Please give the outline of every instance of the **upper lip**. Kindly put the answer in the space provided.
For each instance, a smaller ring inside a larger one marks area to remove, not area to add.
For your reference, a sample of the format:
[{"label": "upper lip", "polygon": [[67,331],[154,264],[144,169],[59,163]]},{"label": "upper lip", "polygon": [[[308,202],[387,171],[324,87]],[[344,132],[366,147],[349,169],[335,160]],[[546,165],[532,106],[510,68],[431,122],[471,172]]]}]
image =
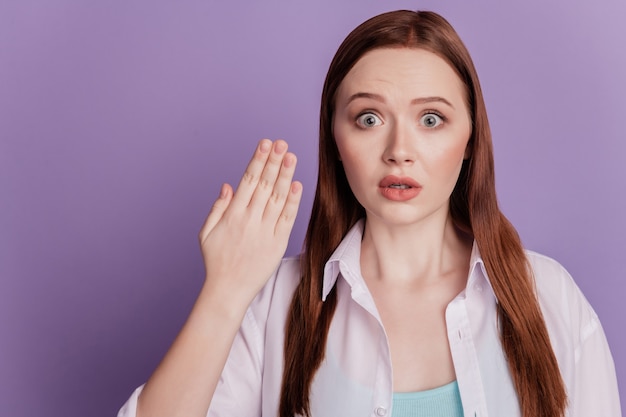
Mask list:
[{"label": "upper lip", "polygon": [[419,188],[422,186],[418,182],[413,179],[409,177],[400,177],[393,175],[388,175],[381,180],[378,187],[388,187],[392,185],[404,185],[408,186],[412,188]]}]

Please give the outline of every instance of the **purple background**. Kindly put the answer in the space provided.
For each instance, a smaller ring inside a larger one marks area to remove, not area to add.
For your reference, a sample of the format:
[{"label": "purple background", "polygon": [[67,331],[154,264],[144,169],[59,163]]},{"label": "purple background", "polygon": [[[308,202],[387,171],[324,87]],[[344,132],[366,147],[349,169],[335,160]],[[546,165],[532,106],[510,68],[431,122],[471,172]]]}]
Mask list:
[{"label": "purple background", "polygon": [[625,305],[626,209],[626,137],[624,133],[626,85],[626,3],[622,0],[579,1],[392,1],[278,0],[256,1],[152,1],[4,0],[0,2],[0,416],[112,416],[136,387],[147,379],[183,323],[204,277],[195,237],[222,181],[236,183],[256,142],[263,137],[287,139],[299,158],[298,178],[305,184],[305,197],[288,253],[300,249],[314,190],[319,97],[325,71],[340,41],[356,24],[380,12],[400,8],[437,10],[449,19],[465,40],[480,74],[494,134],[499,195],[503,209],[518,228],[526,246],[556,258],[568,268],[600,316],[613,352],[625,402],[626,368]]}]

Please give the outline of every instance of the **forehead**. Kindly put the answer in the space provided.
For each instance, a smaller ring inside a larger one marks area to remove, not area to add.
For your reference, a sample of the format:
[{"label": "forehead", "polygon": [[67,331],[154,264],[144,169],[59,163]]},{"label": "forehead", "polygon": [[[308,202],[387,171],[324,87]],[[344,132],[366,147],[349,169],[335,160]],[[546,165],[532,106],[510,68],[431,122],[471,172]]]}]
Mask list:
[{"label": "forehead", "polygon": [[465,86],[455,71],[444,59],[429,51],[417,48],[379,48],[366,53],[357,61],[340,84],[337,98],[348,97],[359,92],[369,92],[381,94],[420,96],[441,96],[458,101],[465,102]]}]

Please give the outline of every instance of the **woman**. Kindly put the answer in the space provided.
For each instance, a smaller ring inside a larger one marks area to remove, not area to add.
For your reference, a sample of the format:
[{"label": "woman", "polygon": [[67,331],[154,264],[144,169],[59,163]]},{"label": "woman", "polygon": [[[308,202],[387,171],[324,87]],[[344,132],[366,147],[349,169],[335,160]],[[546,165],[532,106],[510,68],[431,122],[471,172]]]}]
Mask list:
[{"label": "woman", "polygon": [[296,160],[284,141],[261,141],[236,191],[225,184],[200,234],[207,280],[181,333],[146,385],[136,391],[118,415],[136,416],[367,416],[442,415],[453,416],[620,416],[620,408],[612,359],[599,320],[565,270],[553,260],[523,250],[516,232],[499,210],[496,199],[490,132],[478,79],[469,54],[449,23],[435,13],[398,11],[374,17],[356,28],[342,43],[330,66],[322,94],[318,185],[302,257],[282,259],[301,196],[302,184],[292,181]]}]

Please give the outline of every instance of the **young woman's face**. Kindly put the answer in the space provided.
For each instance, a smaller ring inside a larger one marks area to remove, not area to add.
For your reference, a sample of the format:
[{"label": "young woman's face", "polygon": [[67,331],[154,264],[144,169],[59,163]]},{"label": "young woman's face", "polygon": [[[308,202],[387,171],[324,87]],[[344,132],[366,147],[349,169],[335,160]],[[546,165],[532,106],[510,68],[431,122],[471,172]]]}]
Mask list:
[{"label": "young woman's face", "polygon": [[365,209],[369,220],[374,217],[395,224],[417,223],[436,213],[447,215],[449,198],[458,178],[471,132],[471,122],[466,102],[465,87],[454,71],[443,59],[428,51],[414,48],[385,48],[370,51],[359,60],[343,80],[338,90],[333,125],[334,135],[344,169],[351,188],[357,199]]}]

